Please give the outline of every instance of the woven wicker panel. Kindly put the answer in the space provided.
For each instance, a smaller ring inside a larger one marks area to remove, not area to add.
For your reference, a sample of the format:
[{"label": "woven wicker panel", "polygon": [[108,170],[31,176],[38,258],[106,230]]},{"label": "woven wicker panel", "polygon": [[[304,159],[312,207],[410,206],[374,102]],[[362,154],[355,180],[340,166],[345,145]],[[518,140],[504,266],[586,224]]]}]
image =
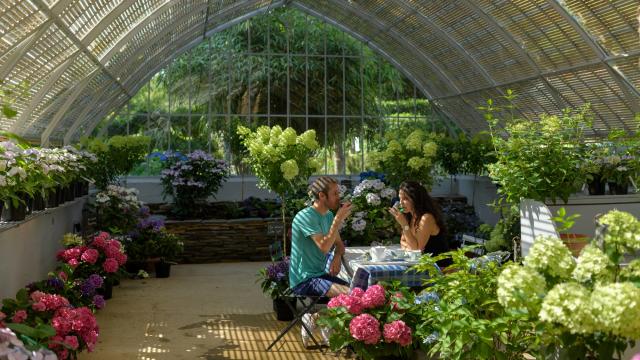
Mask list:
[{"label": "woven wicker panel", "polygon": [[[96,37],[87,47],[99,58],[100,58],[123,36],[133,27],[144,19],[165,3],[163,0],[137,0],[132,4],[121,14],[114,19],[112,23],[103,30],[101,34]],[[129,2],[134,0],[125,0]]]},{"label": "woven wicker panel", "polygon": [[111,12],[117,6],[124,1],[131,1],[129,0],[73,0],[65,8],[61,10],[58,16],[71,32],[79,38],[83,38],[99,21]]},{"label": "woven wicker panel", "polygon": [[567,21],[544,0],[515,0],[511,1],[491,0],[475,0],[485,12],[495,18],[500,25],[511,33],[529,54],[542,70],[550,70],[561,67],[566,67],[583,63],[598,58]]},{"label": "woven wicker panel", "polygon": [[594,128],[619,128],[624,127],[629,128],[632,126],[634,114],[629,103],[632,99],[627,98],[616,82],[605,68],[601,66],[595,66],[571,73],[566,73],[554,76],[547,77],[548,81],[561,92],[577,106],[587,103],[590,103],[595,114],[594,121]]},{"label": "woven wicker panel", "polygon": [[640,3],[636,0],[618,0],[612,1],[590,0],[565,0],[566,6],[574,16],[578,19],[597,42],[610,54],[622,54],[629,53],[640,50],[640,42],[638,39],[638,20],[637,20]]},{"label": "woven wicker panel", "polygon": [[[42,116],[43,111],[49,107],[54,107],[52,103],[63,104],[56,101],[59,96],[71,88],[72,86],[80,81],[95,69],[95,64],[84,54],[80,53],[75,57],[73,62],[61,76],[56,81],[48,92],[34,108],[29,117],[19,125],[17,132],[21,133],[35,122],[39,120]],[[32,94],[37,91],[49,80],[48,76],[42,78],[40,82],[34,84]],[[29,103],[34,100],[31,97],[24,102]]]},{"label": "woven wicker panel", "polygon": [[[634,85],[636,89],[640,90],[640,56],[635,56],[633,57],[625,58],[614,61],[612,65],[616,66],[619,71]],[[640,98],[638,101],[640,102]]]},{"label": "woven wicker panel", "polygon": [[0,58],[0,68],[3,64],[2,59],[9,55],[8,50],[25,39],[35,31],[47,20],[47,17],[39,11],[35,5],[28,1],[9,2],[3,1],[0,4],[0,54],[4,54]]},{"label": "woven wicker panel", "polygon": [[497,83],[509,81],[516,77],[530,76],[536,74],[536,69],[532,68],[518,50],[513,48],[503,34],[495,29],[497,25],[489,23],[474,10],[463,2],[425,2],[416,7],[421,16],[428,18],[445,32],[467,52],[466,56],[470,57],[482,67]]},{"label": "woven wicker panel", "polygon": [[451,119],[455,123],[461,128],[470,133],[474,133],[487,129],[487,125],[482,116],[475,108],[478,104],[469,105],[461,97],[453,97],[435,101],[434,104],[442,109]]}]

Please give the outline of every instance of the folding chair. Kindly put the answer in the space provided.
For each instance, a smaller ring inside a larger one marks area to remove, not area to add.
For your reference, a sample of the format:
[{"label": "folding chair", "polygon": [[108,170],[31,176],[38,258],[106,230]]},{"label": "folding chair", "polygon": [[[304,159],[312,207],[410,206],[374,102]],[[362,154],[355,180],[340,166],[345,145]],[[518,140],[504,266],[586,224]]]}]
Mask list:
[{"label": "folding chair", "polygon": [[298,312],[296,306],[288,302],[286,302],[294,314],[294,319],[284,328],[281,331],[274,341],[267,347],[266,351],[268,351],[299,322],[315,345],[320,351],[322,353],[324,353],[320,345],[313,335],[312,331],[307,326],[302,320],[303,315],[307,313],[317,305],[320,304],[328,304],[329,298],[325,296],[303,296],[295,294],[291,289],[288,289],[284,295],[290,297],[295,298],[297,301],[293,303],[297,305],[298,300],[302,305],[302,310]]}]

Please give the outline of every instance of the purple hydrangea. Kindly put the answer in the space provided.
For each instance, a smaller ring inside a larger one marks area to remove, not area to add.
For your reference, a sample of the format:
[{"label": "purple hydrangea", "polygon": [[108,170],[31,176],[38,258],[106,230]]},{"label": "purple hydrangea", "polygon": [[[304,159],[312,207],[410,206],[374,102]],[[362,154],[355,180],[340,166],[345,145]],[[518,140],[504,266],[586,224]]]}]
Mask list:
[{"label": "purple hydrangea", "polygon": [[88,296],[93,296],[95,293],[96,288],[93,286],[92,282],[87,279],[80,284],[80,290],[83,296],[90,297]]},{"label": "purple hydrangea", "polygon": [[144,218],[137,225],[138,230],[139,229],[151,229],[156,232],[160,231],[164,226],[164,221],[161,219]]},{"label": "purple hydrangea", "polygon": [[98,288],[102,286],[103,284],[103,280],[101,276],[96,274],[91,274],[87,280],[92,284],[94,288]]},{"label": "purple hydrangea", "polygon": [[105,304],[105,300],[103,296],[101,295],[97,295],[93,296],[93,303],[97,309],[101,309],[104,308]]},{"label": "purple hydrangea", "polygon": [[57,289],[61,289],[64,287],[64,283],[61,279],[57,278],[53,277],[55,278],[49,278],[47,281],[47,285],[52,288]]},{"label": "purple hydrangea", "polygon": [[287,256],[285,259],[279,262],[271,264],[267,266],[267,274],[270,279],[276,281],[282,281],[288,279],[289,275],[289,259]]}]

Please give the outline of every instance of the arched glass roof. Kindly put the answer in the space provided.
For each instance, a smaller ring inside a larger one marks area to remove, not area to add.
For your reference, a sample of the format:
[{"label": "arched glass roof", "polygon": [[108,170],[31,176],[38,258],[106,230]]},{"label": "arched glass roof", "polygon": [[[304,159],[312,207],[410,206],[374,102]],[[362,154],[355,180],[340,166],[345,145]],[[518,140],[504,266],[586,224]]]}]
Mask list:
[{"label": "arched glass roof", "polygon": [[0,71],[4,90],[23,85],[28,89],[15,98],[14,108],[19,112],[13,119],[0,119],[0,129],[12,131],[29,139],[40,139],[43,144],[69,142],[90,131],[84,124],[122,106],[152,76],[177,56],[193,47],[215,32],[280,6],[290,6],[335,25],[364,42],[404,72],[429,99],[468,133],[485,129],[485,122],[476,107],[488,98],[497,98],[507,89],[514,89],[519,96],[516,103],[522,116],[533,118],[541,112],[554,112],[590,102],[595,115],[592,135],[603,136],[612,128],[631,128],[636,114],[640,112],[640,41],[638,33],[638,0],[593,1],[589,0],[350,0],[301,0],[279,1],[253,0],[1,0],[0,5]]}]

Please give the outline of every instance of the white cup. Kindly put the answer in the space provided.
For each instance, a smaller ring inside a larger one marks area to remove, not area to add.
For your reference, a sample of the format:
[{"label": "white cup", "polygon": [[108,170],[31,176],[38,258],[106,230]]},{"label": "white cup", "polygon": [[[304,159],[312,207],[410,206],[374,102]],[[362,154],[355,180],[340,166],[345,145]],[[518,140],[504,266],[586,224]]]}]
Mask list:
[{"label": "white cup", "polygon": [[414,261],[418,261],[420,258],[422,254],[423,253],[419,250],[408,250],[407,252],[409,260]]},{"label": "white cup", "polygon": [[370,253],[373,261],[379,261],[384,259],[386,250],[385,247],[381,246],[375,246],[370,249]]}]

